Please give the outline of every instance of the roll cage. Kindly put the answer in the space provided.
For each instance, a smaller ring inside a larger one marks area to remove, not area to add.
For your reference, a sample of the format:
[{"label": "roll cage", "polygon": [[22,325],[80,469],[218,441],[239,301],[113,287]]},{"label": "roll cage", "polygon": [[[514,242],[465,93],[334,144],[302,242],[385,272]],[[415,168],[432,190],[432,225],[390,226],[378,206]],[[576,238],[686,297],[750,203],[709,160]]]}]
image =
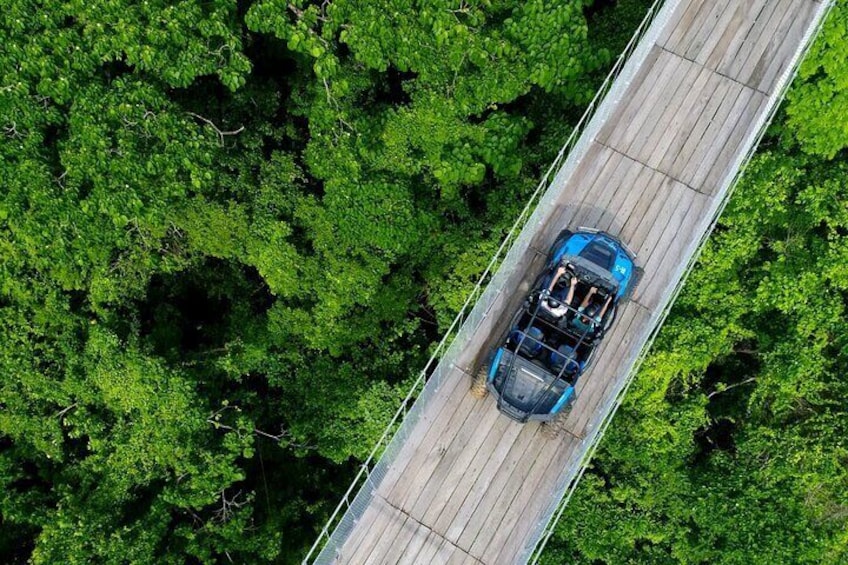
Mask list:
[{"label": "roll cage", "polygon": [[[516,378],[515,363],[518,356],[539,366],[554,378],[538,396],[530,410],[522,412],[526,415],[534,414],[558,382],[564,382],[571,386],[575,386],[578,379],[591,361],[598,333],[602,332],[602,328],[579,330],[571,325],[570,321],[576,316],[583,315],[571,305],[564,305],[568,311],[556,322],[546,315],[541,303],[550,296],[546,291],[536,288],[511,322],[506,347],[513,353],[505,370],[503,389],[507,389],[511,381]],[[530,356],[526,354],[528,342],[546,353],[549,361],[544,363],[539,360],[540,354]],[[542,339],[530,335],[531,328],[544,329]],[[562,362],[558,369],[553,366],[551,361],[555,356],[562,357]],[[571,353],[564,353],[560,350],[562,345],[566,345],[571,349]],[[521,336],[516,340],[512,340],[516,332]],[[576,364],[577,370],[572,369]]]}]

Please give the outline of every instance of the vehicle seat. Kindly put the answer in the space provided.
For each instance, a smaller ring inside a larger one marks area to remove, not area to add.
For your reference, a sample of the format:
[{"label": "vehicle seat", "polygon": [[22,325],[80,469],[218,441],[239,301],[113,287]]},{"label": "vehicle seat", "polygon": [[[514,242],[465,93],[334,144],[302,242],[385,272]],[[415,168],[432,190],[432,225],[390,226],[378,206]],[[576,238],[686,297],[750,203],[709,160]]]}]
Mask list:
[{"label": "vehicle seat", "polygon": [[550,362],[552,370],[557,374],[565,367],[564,376],[571,377],[578,373],[582,365],[575,359],[575,352],[573,347],[563,344],[558,348],[556,352],[552,352]]},{"label": "vehicle seat", "polygon": [[519,350],[521,353],[530,358],[535,357],[540,354],[543,348],[541,343],[544,338],[544,334],[541,329],[534,326],[531,326],[526,332],[529,339],[525,339],[521,341],[524,333],[520,330],[515,330],[511,337],[516,344],[521,343]]}]

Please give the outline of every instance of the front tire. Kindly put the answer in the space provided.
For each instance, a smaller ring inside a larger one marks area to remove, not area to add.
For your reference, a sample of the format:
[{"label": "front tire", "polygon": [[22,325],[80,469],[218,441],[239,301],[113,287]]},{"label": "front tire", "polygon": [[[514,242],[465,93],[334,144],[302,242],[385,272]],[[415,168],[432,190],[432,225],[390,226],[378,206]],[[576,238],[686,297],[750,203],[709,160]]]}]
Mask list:
[{"label": "front tire", "polygon": [[478,369],[477,373],[473,380],[471,388],[471,395],[475,398],[481,399],[487,396],[488,392],[487,384],[488,374],[487,367],[484,365]]},{"label": "front tire", "polygon": [[632,299],[632,297],[636,289],[639,285],[644,275],[644,270],[640,267],[635,267],[633,277],[633,279],[630,284],[625,297],[628,300]]},{"label": "front tire", "polygon": [[550,264],[555,256],[557,251],[573,234],[571,231],[566,228],[561,231],[558,235],[554,242],[551,246],[548,252],[548,263]]}]

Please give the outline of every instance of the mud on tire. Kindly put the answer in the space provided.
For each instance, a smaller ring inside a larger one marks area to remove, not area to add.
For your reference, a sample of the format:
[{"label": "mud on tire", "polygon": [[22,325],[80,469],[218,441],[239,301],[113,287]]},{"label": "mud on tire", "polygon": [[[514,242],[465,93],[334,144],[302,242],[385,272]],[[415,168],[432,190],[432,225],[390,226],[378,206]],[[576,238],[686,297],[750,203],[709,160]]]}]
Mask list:
[{"label": "mud on tire", "polygon": [[553,420],[541,423],[541,431],[544,436],[549,439],[555,439],[560,437],[565,434],[566,428],[565,424],[571,409],[567,408],[558,413]]},{"label": "mud on tire", "polygon": [[473,380],[471,388],[471,395],[476,398],[480,399],[485,397],[488,393],[487,385],[488,371],[487,367],[485,365],[479,368]]}]

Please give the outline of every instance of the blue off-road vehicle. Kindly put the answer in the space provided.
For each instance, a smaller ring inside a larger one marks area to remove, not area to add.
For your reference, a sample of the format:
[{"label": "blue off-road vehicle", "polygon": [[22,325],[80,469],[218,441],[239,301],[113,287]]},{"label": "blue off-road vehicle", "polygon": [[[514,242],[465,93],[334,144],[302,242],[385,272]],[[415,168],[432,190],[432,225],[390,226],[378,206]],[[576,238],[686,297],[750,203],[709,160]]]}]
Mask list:
[{"label": "blue off-road vehicle", "polygon": [[635,266],[633,254],[616,238],[604,232],[582,228],[575,233],[563,229],[550,250],[546,266],[522,304],[514,314],[496,348],[487,355],[474,380],[471,393],[481,398],[491,391],[497,398],[498,408],[508,416],[521,422],[532,420],[545,422],[546,433],[556,436],[561,432],[567,414],[576,396],[575,388],[578,380],[590,365],[596,348],[615,319],[620,302],[629,298],[641,277],[641,269]]}]

